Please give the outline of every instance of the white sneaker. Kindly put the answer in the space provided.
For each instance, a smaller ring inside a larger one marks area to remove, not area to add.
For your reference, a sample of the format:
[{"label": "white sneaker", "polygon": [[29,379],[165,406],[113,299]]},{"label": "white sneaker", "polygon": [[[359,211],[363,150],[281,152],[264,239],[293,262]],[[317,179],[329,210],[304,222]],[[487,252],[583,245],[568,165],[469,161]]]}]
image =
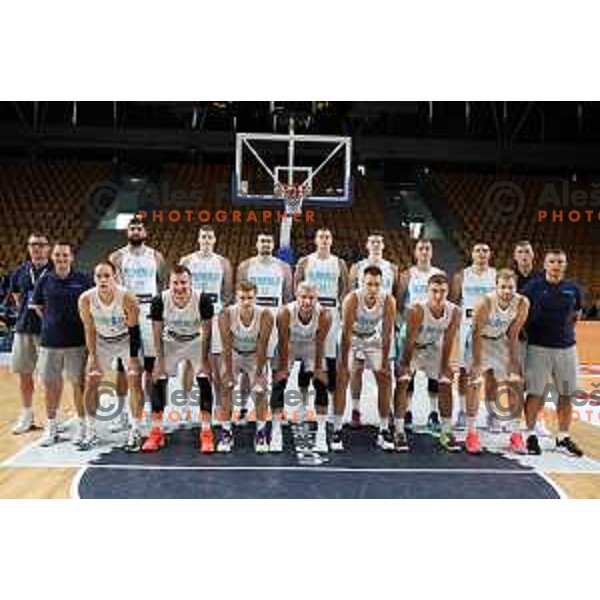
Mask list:
[{"label": "white sneaker", "polygon": [[24,410],[21,414],[19,418],[15,423],[12,429],[12,433],[15,435],[20,435],[25,433],[29,431],[33,428],[33,410]]},{"label": "white sneaker", "polygon": [[315,451],[319,453],[328,453],[329,449],[327,443],[327,433],[325,428],[321,429],[317,429],[315,440]]},{"label": "white sneaker", "polygon": [[119,433],[128,429],[128,416],[125,407],[116,418],[112,420],[109,426],[109,431],[112,433]]},{"label": "white sneaker", "polygon": [[59,442],[60,440],[58,433],[56,421],[47,421],[44,432],[40,442],[40,446],[44,447],[48,447],[53,445]]},{"label": "white sneaker", "polygon": [[85,422],[81,420],[77,420],[75,427],[75,433],[72,439],[72,445],[79,446],[83,444],[86,437],[86,429]]},{"label": "white sneaker", "polygon": [[272,430],[271,440],[269,447],[270,452],[282,452],[283,448],[282,432],[280,427]]},{"label": "white sneaker", "polygon": [[82,442],[77,445],[77,449],[81,451],[86,451],[90,450],[98,444],[99,440],[95,430],[88,430]]}]

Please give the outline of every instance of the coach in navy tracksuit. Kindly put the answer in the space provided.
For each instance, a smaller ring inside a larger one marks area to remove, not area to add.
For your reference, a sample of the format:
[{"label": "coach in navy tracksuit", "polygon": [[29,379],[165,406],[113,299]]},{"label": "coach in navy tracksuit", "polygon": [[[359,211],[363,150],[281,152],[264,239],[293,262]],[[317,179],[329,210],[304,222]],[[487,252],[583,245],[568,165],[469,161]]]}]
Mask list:
[{"label": "coach in navy tracksuit", "polygon": [[[581,290],[575,282],[565,279],[567,260],[565,252],[561,250],[551,250],[546,253],[544,264],[544,275],[533,279],[524,286],[523,293],[530,301],[529,317],[526,325],[527,341],[525,372],[527,395],[525,406],[525,414],[528,432],[527,449],[530,454],[541,454],[541,449],[534,431],[536,419],[542,404],[544,390],[552,392],[554,398],[558,392],[559,433],[556,441],[557,448],[575,456],[581,456],[582,452],[568,435],[571,418],[571,396],[577,388],[577,361],[575,323],[581,314],[582,304]],[[553,387],[545,388],[551,382]]]},{"label": "coach in navy tracksuit", "polygon": [[38,371],[46,390],[47,425],[41,444],[47,447],[59,441],[56,418],[63,387],[63,370],[65,376],[73,385],[75,407],[79,418],[79,431],[76,435],[75,440],[83,430],[83,421],[85,414],[83,398],[84,373],[86,356],[84,327],[79,315],[78,304],[79,296],[93,285],[90,277],[72,270],[73,254],[70,244],[59,241],[54,247],[51,256],[55,269],[47,273],[37,282],[33,293],[32,306],[41,316],[41,342]]}]

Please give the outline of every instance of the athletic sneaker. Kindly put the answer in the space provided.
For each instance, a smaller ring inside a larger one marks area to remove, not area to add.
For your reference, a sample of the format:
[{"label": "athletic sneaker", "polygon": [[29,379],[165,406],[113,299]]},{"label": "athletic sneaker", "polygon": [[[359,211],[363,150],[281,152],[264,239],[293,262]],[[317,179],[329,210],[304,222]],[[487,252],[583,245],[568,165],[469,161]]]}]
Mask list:
[{"label": "athletic sneaker", "polygon": [[266,429],[264,426],[263,428],[257,431],[255,435],[254,444],[256,454],[264,454],[269,452],[269,446]]},{"label": "athletic sneaker", "polygon": [[356,429],[362,427],[361,417],[361,413],[359,410],[353,409],[352,412],[351,418],[350,427]]},{"label": "athletic sneaker", "polygon": [[405,414],[404,419],[404,430],[406,434],[411,434],[414,432],[413,421],[413,417],[412,413],[409,409]]},{"label": "athletic sneaker", "polygon": [[141,448],[142,452],[157,452],[164,446],[165,442],[165,437],[162,430],[158,425],[152,428],[149,436],[144,443]]},{"label": "athletic sneaker", "polygon": [[439,415],[437,411],[432,411],[429,415],[427,421],[426,428],[429,433],[434,437],[439,437],[441,430],[441,424],[439,419]]},{"label": "athletic sneaker", "polygon": [[526,450],[528,454],[533,455],[541,455],[542,451],[539,444],[538,438],[535,434],[531,434],[527,437],[526,444]]},{"label": "athletic sneaker", "polygon": [[470,454],[481,454],[482,450],[481,442],[479,434],[475,431],[469,431],[466,436],[465,445],[466,451]]},{"label": "athletic sneaker", "polygon": [[12,434],[16,435],[20,435],[26,433],[34,428],[33,417],[33,411],[29,410],[24,410],[18,419],[15,423],[12,429]]},{"label": "athletic sneaker", "polygon": [[77,447],[83,444],[86,436],[85,422],[80,422],[75,424],[75,428],[76,426],[75,434],[72,439],[72,444]]},{"label": "athletic sneaker", "polygon": [[56,424],[56,422],[51,423],[47,421],[44,431],[44,433],[41,439],[40,446],[44,447],[48,447],[53,445],[59,442],[60,440]]},{"label": "athletic sneaker", "polygon": [[116,418],[112,419],[108,429],[112,433],[118,433],[127,430],[128,426],[128,419],[127,410],[123,409]]},{"label": "athletic sneaker", "polygon": [[511,433],[510,440],[509,451],[513,453],[520,454],[526,454],[527,452],[523,438],[522,433],[516,431]]},{"label": "athletic sneaker", "polygon": [[99,440],[95,432],[88,432],[85,437],[83,441],[78,445],[77,450],[82,451],[89,451],[98,444]]},{"label": "athletic sneaker", "polygon": [[142,439],[140,434],[136,431],[130,430],[128,436],[127,440],[123,447],[124,452],[132,453],[139,452],[142,447]]},{"label": "athletic sneaker", "polygon": [[461,447],[459,443],[452,432],[446,432],[442,431],[439,438],[440,444],[442,448],[449,452],[457,452],[461,451]]},{"label": "athletic sneaker", "polygon": [[248,415],[248,410],[244,408],[240,410],[239,419],[236,421],[236,425],[240,427],[245,427],[248,423],[247,419]]},{"label": "athletic sneaker", "polygon": [[283,451],[283,439],[281,427],[277,429],[273,429],[271,433],[271,438],[269,446],[269,451],[278,453]]},{"label": "athletic sneaker", "polygon": [[403,431],[396,431],[394,438],[394,449],[398,452],[407,452],[410,450],[406,435]]},{"label": "athletic sneaker", "polygon": [[467,415],[465,411],[461,410],[460,410],[457,416],[457,419],[455,425],[454,424],[455,429],[460,430],[465,430],[467,427]]},{"label": "athletic sneaker", "polygon": [[556,448],[557,450],[574,457],[583,457],[583,452],[571,438],[567,436],[561,440],[556,439]]},{"label": "athletic sneaker", "polygon": [[321,429],[317,429],[315,440],[315,445],[314,450],[319,453],[328,453],[329,449],[327,443],[327,436],[326,427]]},{"label": "athletic sneaker", "polygon": [[214,452],[214,438],[212,429],[210,427],[201,429],[199,438],[200,444],[200,452],[205,453],[210,453]]},{"label": "athletic sneaker", "polygon": [[376,444],[380,448],[386,451],[390,451],[394,450],[394,441],[393,436],[390,430],[391,429],[379,430]]},{"label": "athletic sneaker", "polygon": [[217,452],[229,453],[232,450],[234,441],[233,442],[233,438],[232,431],[221,426],[219,434],[217,445]]},{"label": "athletic sneaker", "polygon": [[330,447],[333,452],[340,452],[344,451],[344,447],[342,438],[342,434],[341,430],[334,430],[332,436],[331,440]]}]

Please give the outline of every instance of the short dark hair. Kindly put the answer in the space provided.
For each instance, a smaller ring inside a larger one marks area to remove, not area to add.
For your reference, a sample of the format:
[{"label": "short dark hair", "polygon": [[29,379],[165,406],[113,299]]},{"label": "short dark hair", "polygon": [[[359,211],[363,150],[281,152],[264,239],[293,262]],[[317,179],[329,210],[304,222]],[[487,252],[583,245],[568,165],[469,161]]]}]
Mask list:
[{"label": "short dark hair", "polygon": [[204,224],[199,229],[199,234],[202,232],[210,232],[215,233],[214,227],[212,225]]},{"label": "short dark hair", "polygon": [[29,234],[28,239],[33,237],[40,238],[44,238],[49,243],[50,239],[48,235],[42,232],[35,230]]},{"label": "short dark hair", "polygon": [[132,217],[128,223],[128,228],[133,225],[137,225],[141,226],[145,228],[146,226],[143,220],[141,219],[136,215],[137,216]]},{"label": "short dark hair", "polygon": [[257,290],[257,288],[256,284],[252,281],[246,280],[243,280],[239,281],[236,287],[236,291],[247,292],[253,291],[256,295]]},{"label": "short dark hair", "polygon": [[108,259],[105,259],[101,260],[96,264],[94,269],[98,267],[98,266],[105,265],[110,267],[114,275],[116,275],[118,271],[116,266],[113,262]]},{"label": "short dark hair", "polygon": [[266,236],[275,239],[275,237],[274,233],[269,231],[263,230],[257,232],[257,241],[260,236]]},{"label": "short dark hair", "polygon": [[56,240],[53,245],[53,249],[57,247],[58,246],[67,246],[72,252],[73,245],[71,242],[64,240]]},{"label": "short dark hair", "polygon": [[175,264],[170,270],[170,275],[179,275],[186,274],[191,277],[191,272],[189,268],[187,266],[179,264]]},{"label": "short dark hair", "polygon": [[382,277],[382,271],[378,266],[374,265],[369,265],[364,269],[363,273],[363,277],[367,275],[377,276]]},{"label": "short dark hair", "polygon": [[444,273],[436,273],[429,277],[427,284],[429,286],[435,284],[442,285],[444,284],[449,285],[449,283],[448,276]]},{"label": "short dark hair", "polygon": [[547,250],[546,249],[545,256],[548,256],[550,254],[562,254],[566,256],[566,252],[563,249],[559,248],[552,248]]}]

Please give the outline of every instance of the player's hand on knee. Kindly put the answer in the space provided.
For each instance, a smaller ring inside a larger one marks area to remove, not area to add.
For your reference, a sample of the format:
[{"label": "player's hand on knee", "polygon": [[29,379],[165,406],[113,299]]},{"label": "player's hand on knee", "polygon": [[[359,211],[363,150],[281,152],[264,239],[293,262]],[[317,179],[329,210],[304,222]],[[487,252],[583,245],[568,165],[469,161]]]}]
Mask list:
[{"label": "player's hand on knee", "polygon": [[386,380],[391,380],[391,371],[390,366],[388,361],[385,361],[383,365],[381,367],[377,372],[377,376],[381,379]]},{"label": "player's hand on knee", "polygon": [[328,381],[328,377],[326,372],[325,370],[321,368],[316,368],[318,369],[315,369],[313,377],[319,380],[323,385],[327,386]]},{"label": "player's hand on knee", "polygon": [[88,378],[99,378],[103,373],[99,366],[98,361],[96,356],[89,354],[86,367],[86,373]]},{"label": "player's hand on knee", "polygon": [[130,357],[128,361],[128,375],[135,376],[140,375],[142,371],[141,363],[138,357]]},{"label": "player's hand on knee", "polygon": [[444,384],[451,385],[454,379],[454,373],[452,369],[448,366],[441,369],[438,379],[439,383]]},{"label": "player's hand on knee", "polygon": [[233,377],[232,373],[228,371],[224,371],[221,375],[221,385],[223,389],[230,389],[234,387],[234,384]]},{"label": "player's hand on knee", "polygon": [[212,380],[212,369],[211,365],[209,361],[203,361],[195,374],[196,377],[204,377],[208,378]]},{"label": "player's hand on knee", "polygon": [[395,375],[398,381],[409,381],[411,377],[411,373],[410,366],[405,364],[400,363],[397,367]]},{"label": "player's hand on knee", "polygon": [[165,378],[165,371],[164,358],[161,357],[156,360],[152,374],[153,381],[156,382],[160,379]]},{"label": "player's hand on knee", "polygon": [[286,369],[279,369],[274,373],[273,378],[274,382],[278,382],[288,378],[289,376],[289,371]]},{"label": "player's hand on knee", "polygon": [[477,363],[473,363],[468,373],[468,377],[470,385],[477,386],[482,382],[483,378],[483,374],[481,364]]}]

